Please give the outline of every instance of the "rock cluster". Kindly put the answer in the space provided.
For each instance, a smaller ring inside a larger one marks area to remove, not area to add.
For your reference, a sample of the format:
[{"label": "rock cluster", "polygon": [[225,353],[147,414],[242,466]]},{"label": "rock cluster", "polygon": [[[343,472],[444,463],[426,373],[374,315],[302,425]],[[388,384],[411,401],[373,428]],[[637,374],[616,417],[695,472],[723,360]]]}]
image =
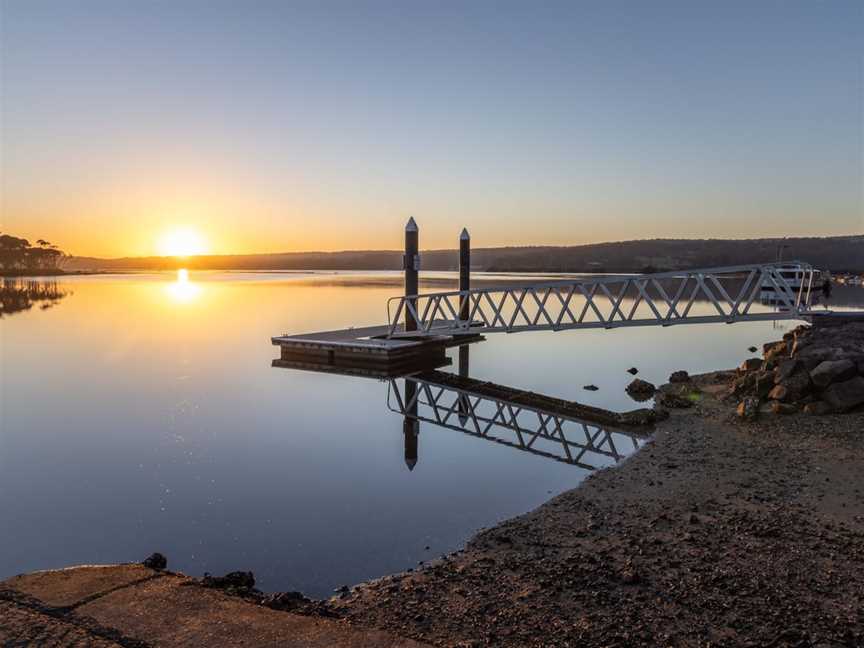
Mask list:
[{"label": "rock cluster", "polygon": [[626,387],[626,391],[634,400],[643,401],[650,399],[656,392],[656,387],[652,383],[636,378]]},{"label": "rock cluster", "polygon": [[673,371],[669,378],[669,383],[686,383],[690,381],[690,377],[687,371],[683,370]]},{"label": "rock cluster", "polygon": [[262,595],[257,597],[259,604],[270,608],[309,616],[337,618],[339,615],[327,601],[310,599],[300,592],[293,591]]},{"label": "rock cluster", "polygon": [[813,415],[848,412],[864,406],[864,323],[856,322],[834,327],[814,328],[803,325],[784,335],[783,340],[764,344],[762,359],[748,357],[738,370],[730,388],[729,397],[738,401],[738,416],[748,420],[758,417],[760,403],[768,401],[772,413],[784,415],[801,411]]},{"label": "rock cluster", "polygon": [[237,571],[221,576],[213,576],[207,572],[200,581],[202,586],[217,589],[222,589],[234,594],[242,595],[256,592],[255,587],[255,579],[252,572]]},{"label": "rock cluster", "polygon": [[155,552],[142,562],[145,567],[156,570],[165,570],[167,567],[167,558],[162,554],[158,552]]}]

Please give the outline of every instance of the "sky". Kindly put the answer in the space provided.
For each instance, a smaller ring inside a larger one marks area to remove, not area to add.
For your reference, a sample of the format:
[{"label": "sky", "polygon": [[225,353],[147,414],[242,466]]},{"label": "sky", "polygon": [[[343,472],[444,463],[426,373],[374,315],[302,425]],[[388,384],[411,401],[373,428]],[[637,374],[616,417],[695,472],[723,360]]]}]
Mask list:
[{"label": "sky", "polygon": [[485,2],[237,1],[0,0],[0,231],[30,238],[47,238],[75,255],[118,256],[170,253],[184,242],[198,252],[243,253],[303,250],[398,249],[407,217],[418,220],[422,248],[456,247],[462,226],[469,228],[474,246],[573,244],[657,237],[728,238],[864,233],[864,3],[859,0],[678,2],[652,1]]}]

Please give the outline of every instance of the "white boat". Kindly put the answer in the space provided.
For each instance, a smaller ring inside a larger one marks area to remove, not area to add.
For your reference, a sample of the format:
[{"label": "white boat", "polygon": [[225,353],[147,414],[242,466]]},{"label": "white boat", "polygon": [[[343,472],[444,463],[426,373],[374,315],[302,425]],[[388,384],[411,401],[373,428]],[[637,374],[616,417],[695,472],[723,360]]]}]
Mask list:
[{"label": "white boat", "polygon": [[[792,293],[793,297],[797,298],[799,292],[802,286],[807,279],[807,273],[801,266],[792,264],[779,267],[779,273],[780,277]],[[763,280],[760,290],[760,301],[768,304],[782,302],[788,299],[787,295],[779,296],[774,282],[767,278]],[[781,289],[783,289],[782,283],[777,281]]]}]

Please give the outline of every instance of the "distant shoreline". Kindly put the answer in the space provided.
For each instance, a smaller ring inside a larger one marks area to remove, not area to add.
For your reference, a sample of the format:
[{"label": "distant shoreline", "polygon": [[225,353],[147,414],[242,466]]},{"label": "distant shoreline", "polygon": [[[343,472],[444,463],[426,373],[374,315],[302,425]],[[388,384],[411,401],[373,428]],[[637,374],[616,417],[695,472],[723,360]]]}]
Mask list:
[{"label": "distant shoreline", "polygon": [[[775,262],[782,251],[782,259],[806,261],[815,267],[838,272],[864,272],[864,235],[838,237],[729,240],[654,239],[574,246],[502,247],[497,248],[471,247],[471,268],[477,271],[515,273],[641,273]],[[190,271],[208,270],[287,271],[323,270],[340,271],[400,271],[403,265],[402,250],[351,250],[330,252],[298,252],[224,255],[201,255],[184,258],[162,257],[130,257],[110,259],[81,256],[68,257],[62,265],[69,270],[175,270],[184,268]],[[422,271],[456,271],[460,262],[456,249],[427,249],[420,252]]]},{"label": "distant shoreline", "polygon": [[[27,278],[50,277],[57,277],[85,275],[117,274],[118,271],[94,270],[87,270],[65,271],[56,269],[54,270],[0,270],[0,277],[5,278]],[[119,271],[121,273],[128,273],[128,271]]]}]

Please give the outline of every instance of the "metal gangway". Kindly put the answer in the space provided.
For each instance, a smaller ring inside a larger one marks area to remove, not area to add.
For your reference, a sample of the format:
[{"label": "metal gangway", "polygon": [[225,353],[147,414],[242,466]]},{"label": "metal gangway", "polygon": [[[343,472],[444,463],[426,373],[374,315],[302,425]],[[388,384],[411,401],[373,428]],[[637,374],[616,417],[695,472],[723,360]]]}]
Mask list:
[{"label": "metal gangway", "polygon": [[492,287],[474,287],[464,290],[407,295],[388,299],[388,338],[531,331],[630,327],[639,326],[800,319],[810,316],[815,269],[806,262],[788,262],[720,267],[639,275],[591,276],[559,281]]}]

